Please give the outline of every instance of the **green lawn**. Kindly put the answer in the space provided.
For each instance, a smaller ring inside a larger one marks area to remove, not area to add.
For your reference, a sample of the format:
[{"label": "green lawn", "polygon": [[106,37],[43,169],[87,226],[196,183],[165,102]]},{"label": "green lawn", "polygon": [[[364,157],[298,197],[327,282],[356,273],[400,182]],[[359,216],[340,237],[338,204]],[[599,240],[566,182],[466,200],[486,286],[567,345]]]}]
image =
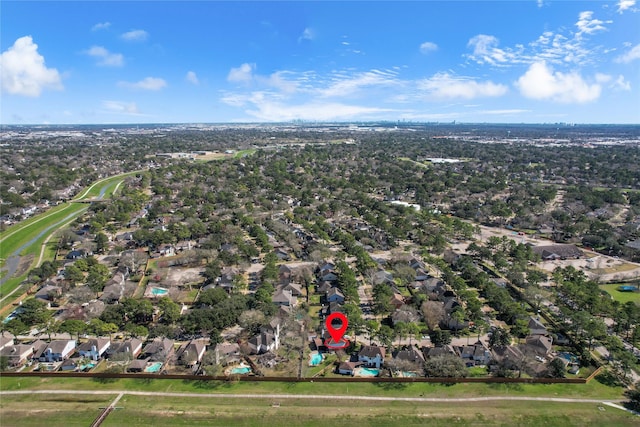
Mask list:
[{"label": "green lawn", "polygon": [[[575,426],[593,425],[622,426],[637,425],[637,416],[599,403],[575,403],[506,401],[424,402],[354,400],[347,398],[317,399],[230,398],[158,396],[141,396],[124,394],[119,401],[116,409],[108,415],[102,426],[204,426],[328,426],[393,426],[448,426],[452,424],[466,426],[488,425]],[[106,391],[104,395],[47,395],[3,396],[0,402],[2,426],[87,426],[116,396]]]},{"label": "green lawn", "polygon": [[280,393],[342,395],[347,394],[371,396],[403,396],[458,397],[481,396],[518,396],[622,399],[624,390],[620,387],[611,387],[594,380],[586,384],[486,384],[464,383],[449,385],[434,383],[349,383],[347,388],[346,383],[290,383],[270,382],[266,383],[245,381],[233,383],[226,381],[209,381],[148,379],[120,379],[106,382],[87,378],[73,378],[3,377],[0,382],[0,390],[41,389],[88,390],[127,390],[208,393],[250,393],[257,394]]},{"label": "green lawn", "polygon": [[613,299],[622,303],[630,302],[640,303],[640,292],[622,292],[617,289],[624,284],[608,284],[606,285],[600,285],[599,288],[607,292]]}]

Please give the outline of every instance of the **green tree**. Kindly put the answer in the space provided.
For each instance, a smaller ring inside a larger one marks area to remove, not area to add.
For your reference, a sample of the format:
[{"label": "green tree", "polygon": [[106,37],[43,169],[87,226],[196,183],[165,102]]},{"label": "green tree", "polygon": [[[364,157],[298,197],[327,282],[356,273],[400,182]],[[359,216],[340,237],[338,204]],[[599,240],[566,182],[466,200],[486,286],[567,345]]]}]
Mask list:
[{"label": "green tree", "polygon": [[51,312],[47,308],[47,303],[35,298],[24,300],[21,306],[21,311],[16,317],[27,326],[31,326],[44,325],[51,316]]},{"label": "green tree", "polygon": [[62,322],[60,326],[59,331],[64,333],[68,333],[72,336],[75,335],[79,341],[80,334],[85,333],[88,329],[88,325],[84,322],[80,320],[73,319],[69,319]]},{"label": "green tree", "polygon": [[96,253],[104,253],[105,249],[107,249],[109,240],[107,236],[104,233],[100,232],[98,233],[97,233],[95,237],[96,249]]},{"label": "green tree", "polygon": [[180,318],[181,308],[180,306],[168,297],[164,296],[158,302],[158,306],[161,312],[161,320],[165,323],[170,324],[174,324]]},{"label": "green tree", "polygon": [[451,354],[444,355],[433,357],[426,360],[424,365],[426,374],[428,377],[453,378],[462,378],[468,376],[468,371],[463,360],[461,358]]},{"label": "green tree", "polygon": [[75,264],[73,265],[67,266],[64,271],[65,279],[69,281],[70,283],[74,284],[83,281],[84,277],[84,276],[81,270]]}]

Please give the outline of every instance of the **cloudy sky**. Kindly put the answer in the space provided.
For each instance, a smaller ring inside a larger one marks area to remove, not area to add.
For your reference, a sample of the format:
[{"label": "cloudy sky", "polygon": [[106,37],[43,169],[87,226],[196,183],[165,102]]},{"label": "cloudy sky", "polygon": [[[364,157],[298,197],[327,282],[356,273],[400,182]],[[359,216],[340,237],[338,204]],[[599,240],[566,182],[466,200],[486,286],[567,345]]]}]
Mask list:
[{"label": "cloudy sky", "polygon": [[364,1],[346,2],[272,1],[246,2],[199,1],[189,2],[149,1],[128,2],[62,1],[3,1],[0,27],[1,77],[0,124],[81,123],[136,123],[330,121],[404,120],[408,121],[626,123],[640,124],[640,6],[635,0],[581,1],[522,0],[518,1]]}]

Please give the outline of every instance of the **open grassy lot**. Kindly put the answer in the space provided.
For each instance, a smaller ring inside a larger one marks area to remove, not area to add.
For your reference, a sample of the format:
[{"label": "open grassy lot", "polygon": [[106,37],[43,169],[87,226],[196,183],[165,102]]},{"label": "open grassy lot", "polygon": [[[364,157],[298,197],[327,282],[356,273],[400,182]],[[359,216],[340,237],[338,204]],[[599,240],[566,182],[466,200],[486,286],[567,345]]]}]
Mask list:
[{"label": "open grassy lot", "polygon": [[[224,398],[212,397],[144,396],[125,394],[117,404],[120,409],[111,412],[102,426],[191,426],[195,425],[220,426],[261,426],[265,425],[310,426],[351,426],[355,424],[364,426],[417,425],[443,426],[447,425],[490,425],[575,426],[593,425],[624,426],[637,425],[638,416],[598,403],[568,403],[537,401],[526,401],[440,402],[422,402],[353,400],[346,398],[324,399]],[[99,412],[114,399],[116,395],[69,395],[39,394],[20,396],[3,396],[0,405],[0,420],[3,426],[62,426],[89,425]]]},{"label": "open grassy lot", "polygon": [[68,394],[62,395],[5,395],[0,398],[0,425],[5,427],[76,426],[88,427],[98,415],[103,411],[99,408],[108,406],[116,395],[72,395]]},{"label": "open grassy lot", "polygon": [[23,390],[27,389],[50,390],[56,389],[67,390],[96,390],[105,391],[116,390],[203,393],[296,394],[349,395],[405,397],[464,397],[497,396],[558,397],[585,399],[592,398],[614,400],[623,400],[623,389],[619,387],[611,387],[594,380],[586,384],[481,384],[465,383],[450,385],[431,383],[311,383],[206,381],[158,379],[134,379],[100,380],[88,378],[22,377],[1,377],[0,382],[0,390]]},{"label": "open grassy lot", "polygon": [[613,299],[622,303],[625,303],[631,301],[640,304],[640,292],[622,292],[617,289],[623,284],[608,284],[606,285],[600,285],[599,288],[607,292]]},{"label": "open grassy lot", "polygon": [[459,425],[492,425],[573,426],[596,425],[618,426],[637,425],[637,417],[617,409],[598,404],[534,402],[466,402],[463,406],[458,403],[435,403],[356,401],[345,399],[287,399],[276,401],[272,399],[245,399],[180,398],[125,395],[118,404],[124,409],[111,412],[103,426],[140,425],[169,426],[213,425],[220,426],[252,426],[275,425],[300,426],[353,426],[428,425],[443,426],[452,424]]}]

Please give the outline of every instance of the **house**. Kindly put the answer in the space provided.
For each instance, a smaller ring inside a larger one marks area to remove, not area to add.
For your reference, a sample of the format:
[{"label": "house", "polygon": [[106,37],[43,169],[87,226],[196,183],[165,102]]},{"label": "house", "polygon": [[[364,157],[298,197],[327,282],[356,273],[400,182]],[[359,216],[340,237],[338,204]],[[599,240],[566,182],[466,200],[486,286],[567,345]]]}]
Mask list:
[{"label": "house", "polygon": [[131,362],[128,366],[127,369],[128,372],[144,372],[149,361],[148,357],[147,359],[136,359],[132,361]]},{"label": "house", "polygon": [[76,340],[70,339],[72,340],[55,340],[40,348],[40,353],[35,355],[40,362],[52,362],[61,361],[71,356],[75,350],[76,346]]},{"label": "house", "polygon": [[87,255],[86,251],[83,249],[76,249],[78,250],[73,250],[68,253],[65,258],[68,260],[74,260],[78,259],[83,258]]},{"label": "house", "polygon": [[546,356],[550,352],[552,348],[553,340],[550,336],[542,335],[531,335],[526,338],[525,347],[540,356]]},{"label": "house", "polygon": [[297,302],[297,297],[293,296],[291,291],[289,291],[282,289],[278,289],[280,290],[276,291],[272,298],[273,303],[280,306],[295,306]]},{"label": "house", "polygon": [[191,367],[201,362],[206,350],[206,345],[204,340],[200,339],[190,341],[184,348],[179,351],[178,358],[178,363]]},{"label": "house", "polygon": [[248,342],[249,350],[251,354],[261,354],[270,351],[278,350],[277,349],[279,345],[279,341],[274,334],[267,332],[261,332],[250,338]]},{"label": "house", "polygon": [[344,305],[337,302],[331,302],[327,305],[323,305],[320,311],[320,315],[324,317],[336,312],[342,313],[344,314]]},{"label": "house", "polygon": [[326,300],[328,303],[332,302],[336,302],[340,304],[344,304],[345,300],[344,294],[343,294],[339,288],[335,287],[331,287],[326,293]]},{"label": "house", "polygon": [[477,365],[487,365],[491,359],[491,354],[488,348],[480,340],[474,344],[466,346],[461,346],[457,348],[457,352],[461,355],[460,356],[467,364],[472,366]]},{"label": "house", "polygon": [[578,259],[583,257],[583,253],[580,249],[573,245],[567,244],[556,244],[554,245],[549,245],[533,246],[532,251],[540,256],[542,260],[573,259]]},{"label": "house", "polygon": [[36,298],[48,301],[52,301],[61,296],[62,296],[62,288],[54,285],[48,284],[39,289],[34,296]]},{"label": "house", "polygon": [[220,343],[216,345],[214,351],[216,364],[227,365],[239,362],[243,360],[243,358],[240,350],[240,346],[236,343]]},{"label": "house", "polygon": [[395,285],[395,282],[393,280],[393,276],[392,274],[388,272],[383,270],[380,270],[373,274],[372,280],[372,284],[375,285],[383,283],[391,285]]},{"label": "house", "polygon": [[4,331],[0,334],[0,350],[8,346],[13,346],[14,344],[14,339],[15,337],[11,333]]},{"label": "house", "polygon": [[123,354],[127,354],[130,359],[135,359],[139,355],[142,350],[142,341],[136,338],[131,338],[125,341],[116,343],[112,342],[106,352],[108,358],[119,355]]},{"label": "house", "polygon": [[401,294],[397,293],[394,292],[394,293],[391,298],[390,304],[395,308],[393,309],[398,309],[404,305],[405,304],[404,299],[404,298]]},{"label": "house", "polygon": [[111,343],[109,339],[93,338],[80,345],[77,349],[80,356],[89,358],[92,360],[96,361],[105,354]]},{"label": "house", "polygon": [[510,346],[499,346],[491,349],[491,357],[490,370],[494,370],[501,366],[503,368],[509,370],[520,370],[522,367],[526,357],[522,351],[518,347]]},{"label": "house", "polygon": [[362,365],[362,362],[358,362],[346,361],[339,364],[337,372],[340,374],[345,375],[349,375],[353,376],[354,372],[354,370],[358,367]]},{"label": "house", "polygon": [[548,333],[547,329],[546,328],[540,321],[540,320],[533,317],[530,317],[528,323],[528,327],[530,331],[529,335],[547,335]]},{"label": "house", "polygon": [[173,353],[174,347],[173,349],[174,342],[173,340],[166,338],[157,337],[152,341],[145,346],[142,351],[142,357],[150,359],[150,361],[159,361],[163,362]]},{"label": "house", "polygon": [[452,345],[446,345],[445,346],[431,347],[422,347],[422,351],[425,359],[435,357],[446,355],[458,355],[458,354]]},{"label": "house", "polygon": [[302,293],[302,288],[300,284],[293,283],[289,283],[281,288],[285,291],[289,291],[295,297],[297,297],[302,296],[303,292]]},{"label": "house", "polygon": [[412,323],[419,320],[419,316],[416,309],[409,305],[404,304],[398,308],[391,314],[391,319],[394,326],[400,322],[408,323]]},{"label": "house", "polygon": [[316,287],[316,292],[320,294],[326,294],[333,286],[331,282],[325,282],[327,281],[319,283]]},{"label": "house", "polygon": [[290,257],[288,253],[284,250],[280,248],[276,248],[274,251],[274,252],[276,256],[279,260],[286,261],[290,260]]},{"label": "house", "polygon": [[33,354],[34,353],[34,349],[32,345],[16,344],[18,345],[11,345],[3,347],[0,351],[0,357],[6,357],[8,362],[9,366],[14,367],[18,367],[24,365]]},{"label": "house", "polygon": [[384,347],[373,346],[369,345],[370,346],[363,346],[361,350],[358,353],[358,361],[363,362],[366,366],[379,368],[383,365],[386,351]]},{"label": "house", "polygon": [[407,362],[412,363],[421,364],[425,362],[424,354],[414,346],[406,348],[396,351],[393,355],[393,359]]},{"label": "house", "polygon": [[319,281],[322,282],[329,282],[333,283],[338,281],[338,276],[333,272],[326,272],[321,274],[319,277]]}]

